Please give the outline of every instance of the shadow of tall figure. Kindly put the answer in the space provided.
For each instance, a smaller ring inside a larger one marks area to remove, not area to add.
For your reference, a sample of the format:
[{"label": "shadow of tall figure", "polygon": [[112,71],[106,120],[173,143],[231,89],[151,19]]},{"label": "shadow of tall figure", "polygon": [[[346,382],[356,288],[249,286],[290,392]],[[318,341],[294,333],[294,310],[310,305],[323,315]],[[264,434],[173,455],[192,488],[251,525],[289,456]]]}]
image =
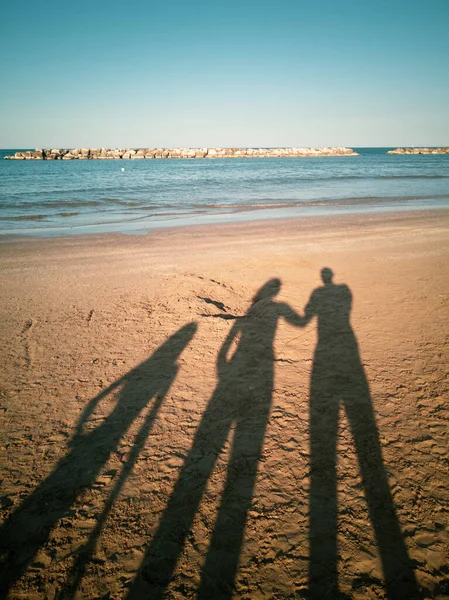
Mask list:
[{"label": "shadow of tall figure", "polygon": [[396,513],[381,453],[381,447],[368,384],[360,358],[357,340],[350,324],[352,293],[347,285],[333,283],[333,271],[325,267],[321,272],[323,286],[314,290],[305,309],[305,324],[317,316],[318,340],[314,355],[310,389],[310,437],[311,459],[310,508],[310,534],[309,598],[319,600],[338,597],[337,542],[337,491],[336,454],[339,408],[342,402],[350,425],[359,464],[370,517],[380,554],[388,597],[399,600],[419,598],[420,595]]},{"label": "shadow of tall figure", "polygon": [[[273,343],[278,320],[282,317],[292,324],[300,325],[300,317],[286,304],[273,301],[281,286],[280,280],[274,279],[267,282],[256,295],[246,315],[236,320],[219,353],[217,363],[218,383],[201,421],[190,450],[142,564],[142,568],[131,588],[128,599],[161,598],[171,579],[215,464],[234,424],[235,428],[225,486],[205,563],[202,569],[198,595],[199,599],[228,598],[232,596],[248,511],[250,507],[272,399],[274,354]],[[236,343],[237,347],[229,358],[231,346]]]},{"label": "shadow of tall figure", "polygon": [[[194,322],[183,327],[155,351],[153,355],[90,401],[80,418],[75,435],[71,442],[71,450],[57,465],[53,471],[18,508],[0,528],[1,547],[6,556],[0,575],[0,592],[5,595],[11,586],[25,571],[38,550],[45,544],[57,521],[68,514],[71,507],[82,489],[91,487],[112,453],[117,449],[120,441],[134,421],[152,399],[153,404],[138,434],[136,443],[141,447],[143,434],[148,435],[163,400],[175,378],[179,368],[177,360],[198,329]],[[87,433],[83,433],[84,426],[102,399],[122,385],[117,403],[112,411],[99,426]],[[114,497],[124,483],[123,472],[113,491]],[[132,448],[129,464],[136,458],[136,449]],[[105,519],[110,508],[110,500],[100,520]],[[98,534],[101,529],[101,524],[92,535]],[[129,475],[129,468],[125,467],[124,474]],[[91,548],[94,541],[92,536],[89,543]]]}]

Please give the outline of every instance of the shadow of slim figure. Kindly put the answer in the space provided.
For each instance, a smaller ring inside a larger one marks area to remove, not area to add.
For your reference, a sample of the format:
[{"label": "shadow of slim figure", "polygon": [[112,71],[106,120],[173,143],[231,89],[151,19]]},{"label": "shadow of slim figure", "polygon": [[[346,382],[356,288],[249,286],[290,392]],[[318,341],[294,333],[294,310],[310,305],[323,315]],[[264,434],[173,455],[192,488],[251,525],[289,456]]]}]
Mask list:
[{"label": "shadow of slim figure", "polygon": [[[1,546],[6,555],[0,577],[0,592],[6,594],[10,587],[25,571],[40,547],[44,545],[58,520],[66,515],[82,489],[91,487],[113,451],[117,450],[120,441],[136,418],[153,398],[154,402],[137,437],[139,449],[144,442],[141,434],[148,434],[164,398],[175,378],[179,368],[176,361],[197,330],[196,323],[190,323],[182,328],[155,351],[153,355],[90,401],[80,418],[75,435],[71,442],[71,450],[58,464],[53,471],[19,507],[9,518],[0,529]],[[102,399],[122,384],[122,387],[115,407],[99,426],[83,435],[83,427]],[[90,558],[95,546],[95,542],[111,506],[109,501],[88,543],[86,558]],[[125,476],[129,474],[129,465],[134,464],[137,450],[133,447],[128,465],[124,470]],[[113,491],[114,499],[124,484],[123,472]],[[73,595],[74,587],[80,580],[79,575],[66,592]],[[78,562],[77,568],[83,571],[84,565]]]},{"label": "shadow of slim figure", "polygon": [[316,315],[318,331],[318,342],[315,350],[310,389],[310,437],[311,453],[309,597],[319,600],[338,597],[337,544],[337,487],[336,458],[339,406],[341,401],[347,415],[354,441],[370,516],[379,550],[389,598],[401,600],[421,597],[417,585],[395,510],[382,458],[380,442],[375,420],[368,384],[360,358],[357,341],[349,321],[352,301],[351,291],[347,285],[334,285],[332,269],[324,268],[321,273],[324,285],[313,292],[305,309],[305,325]]},{"label": "shadow of slim figure", "polygon": [[[156,599],[162,597],[175,569],[215,464],[234,424],[235,428],[224,490],[208,553],[202,571],[198,597],[203,599],[232,597],[248,511],[251,505],[254,486],[272,399],[274,354],[273,343],[278,320],[282,317],[292,324],[301,325],[301,318],[286,304],[272,300],[280,290],[281,280],[273,279],[266,283],[259,291],[246,315],[236,320],[218,355],[218,384],[202,418],[190,450],[142,565],[142,569],[131,588],[128,598],[139,600],[146,598]],[[230,359],[228,354],[233,344],[238,340],[237,348]]]}]

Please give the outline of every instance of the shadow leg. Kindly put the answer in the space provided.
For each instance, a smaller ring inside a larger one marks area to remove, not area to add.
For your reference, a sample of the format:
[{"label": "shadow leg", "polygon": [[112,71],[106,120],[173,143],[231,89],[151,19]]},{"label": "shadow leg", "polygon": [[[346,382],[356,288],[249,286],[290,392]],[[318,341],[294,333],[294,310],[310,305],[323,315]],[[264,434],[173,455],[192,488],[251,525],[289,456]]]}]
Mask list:
[{"label": "shadow leg", "polygon": [[99,517],[96,525],[89,537],[88,541],[84,547],[79,553],[64,590],[64,596],[65,600],[72,600],[75,596],[78,588],[85,574],[86,567],[93,559],[96,549],[99,537],[117,498],[136,464],[140,454],[144,447],[164,397],[169,388],[157,396],[151,409],[137,435],[131,450],[128,460],[124,465],[119,477],[104,507],[103,511]]},{"label": "shadow leg", "polygon": [[100,448],[95,442],[90,446],[89,442],[81,444],[62,459],[53,472],[40,484],[1,528],[2,545],[7,549],[8,553],[0,574],[0,597],[4,592],[5,598],[11,585],[24,574],[36,553],[46,542],[57,521],[64,517],[80,491],[84,488],[90,487],[95,480],[102,466],[108,459],[110,452],[109,448]]},{"label": "shadow leg", "polygon": [[310,450],[311,454],[310,489],[310,508],[309,512],[310,526],[309,538],[310,548],[309,581],[309,595],[311,599],[322,600],[335,597],[338,588],[337,565],[337,490],[336,467],[336,446],[337,440],[339,403],[332,390],[326,383],[326,376],[322,377],[319,373],[315,373],[312,380],[311,393],[310,420]]},{"label": "shadow leg", "polygon": [[155,600],[163,597],[164,591],[170,581],[183,548],[209,479],[219,454],[225,443],[233,420],[230,407],[226,416],[220,415],[219,406],[228,407],[218,389],[210,402],[197,431],[193,445],[185,462],[163,515],[143,561],[141,570],[132,585],[127,598],[133,600],[148,598]]},{"label": "shadow leg", "polygon": [[389,598],[396,600],[422,598],[418,587],[397,516],[382,458],[380,442],[367,383],[363,372],[357,385],[351,386],[350,393],[346,394],[344,403],[352,431],[366,495],[371,522],[373,526],[380,554]]},{"label": "shadow leg", "polygon": [[269,414],[269,407],[262,409],[258,408],[257,419],[249,419],[245,422],[238,424],[235,432],[225,488],[209,550],[202,572],[201,584],[199,589],[198,598],[202,600],[208,600],[212,598],[231,598],[234,590],[235,581],[243,540],[248,510],[251,506],[259,462]]}]

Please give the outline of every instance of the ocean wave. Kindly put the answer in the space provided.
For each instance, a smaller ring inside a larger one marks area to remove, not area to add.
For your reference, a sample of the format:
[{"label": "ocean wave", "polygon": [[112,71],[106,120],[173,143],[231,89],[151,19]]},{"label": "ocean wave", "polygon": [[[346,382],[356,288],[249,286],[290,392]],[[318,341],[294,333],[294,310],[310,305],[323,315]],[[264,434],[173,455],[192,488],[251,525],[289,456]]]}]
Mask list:
[{"label": "ocean wave", "polygon": [[11,205],[6,202],[0,203],[0,210],[23,209],[37,209],[48,208],[52,209],[63,208],[72,208],[95,207],[103,206],[103,202],[92,200],[76,200],[72,201],[68,200],[61,200],[59,201],[35,202],[17,202]]},{"label": "ocean wave", "polygon": [[325,206],[357,205],[386,203],[401,202],[425,200],[434,200],[449,199],[449,195],[446,194],[436,195],[393,196],[389,197],[373,196],[352,197],[336,199],[325,199],[310,201],[295,200],[287,201],[283,200],[273,201],[273,199],[261,200],[249,203],[236,203],[232,204],[222,203],[207,204],[203,205],[194,203],[193,208],[205,208],[215,210],[246,210],[257,209],[302,207]]},{"label": "ocean wave", "polygon": [[[363,181],[394,181],[399,180],[403,181],[408,180],[434,180],[449,179],[449,175],[437,174],[389,174],[377,175],[368,173],[361,175],[340,175],[336,174],[324,176],[319,176],[295,174],[287,174],[283,173],[282,177],[262,176],[256,177],[242,178],[238,180],[238,184],[252,184],[257,183],[258,185],[271,184],[294,184],[328,182]],[[204,183],[200,181],[195,184],[197,185]]]},{"label": "ocean wave", "polygon": [[7,216],[0,216],[0,221],[25,221],[29,220],[34,221],[39,221],[47,219],[47,215],[37,214],[33,214],[35,215],[29,215]]},{"label": "ocean wave", "polygon": [[[32,208],[47,209],[70,208],[78,208],[99,207],[112,206],[116,205],[126,207],[131,207],[141,206],[141,202],[139,201],[122,200],[114,198],[106,198],[99,200],[50,200],[42,202],[26,201],[20,202],[16,202],[12,205],[14,208],[27,209]],[[0,206],[0,210],[10,209],[12,204],[2,203]]]}]

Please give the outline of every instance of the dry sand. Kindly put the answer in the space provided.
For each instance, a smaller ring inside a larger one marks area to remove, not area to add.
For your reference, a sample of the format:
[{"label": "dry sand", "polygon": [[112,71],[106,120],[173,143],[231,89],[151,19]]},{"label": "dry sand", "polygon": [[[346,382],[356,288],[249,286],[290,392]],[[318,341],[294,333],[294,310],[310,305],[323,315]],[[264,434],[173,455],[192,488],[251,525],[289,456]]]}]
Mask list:
[{"label": "dry sand", "polygon": [[[1,301],[1,498],[2,590],[12,598],[187,598],[383,598],[449,598],[448,373],[449,273],[449,211],[326,218],[166,230],[145,235],[0,240],[2,282]],[[319,347],[315,317],[305,328],[300,318],[313,290],[321,285],[320,268],[332,267],[336,284],[346,283],[352,293],[351,331],[344,313],[348,308],[347,288],[334,286],[323,305]],[[252,297],[273,277],[283,281],[278,295],[267,285],[264,298],[252,305]]]}]

